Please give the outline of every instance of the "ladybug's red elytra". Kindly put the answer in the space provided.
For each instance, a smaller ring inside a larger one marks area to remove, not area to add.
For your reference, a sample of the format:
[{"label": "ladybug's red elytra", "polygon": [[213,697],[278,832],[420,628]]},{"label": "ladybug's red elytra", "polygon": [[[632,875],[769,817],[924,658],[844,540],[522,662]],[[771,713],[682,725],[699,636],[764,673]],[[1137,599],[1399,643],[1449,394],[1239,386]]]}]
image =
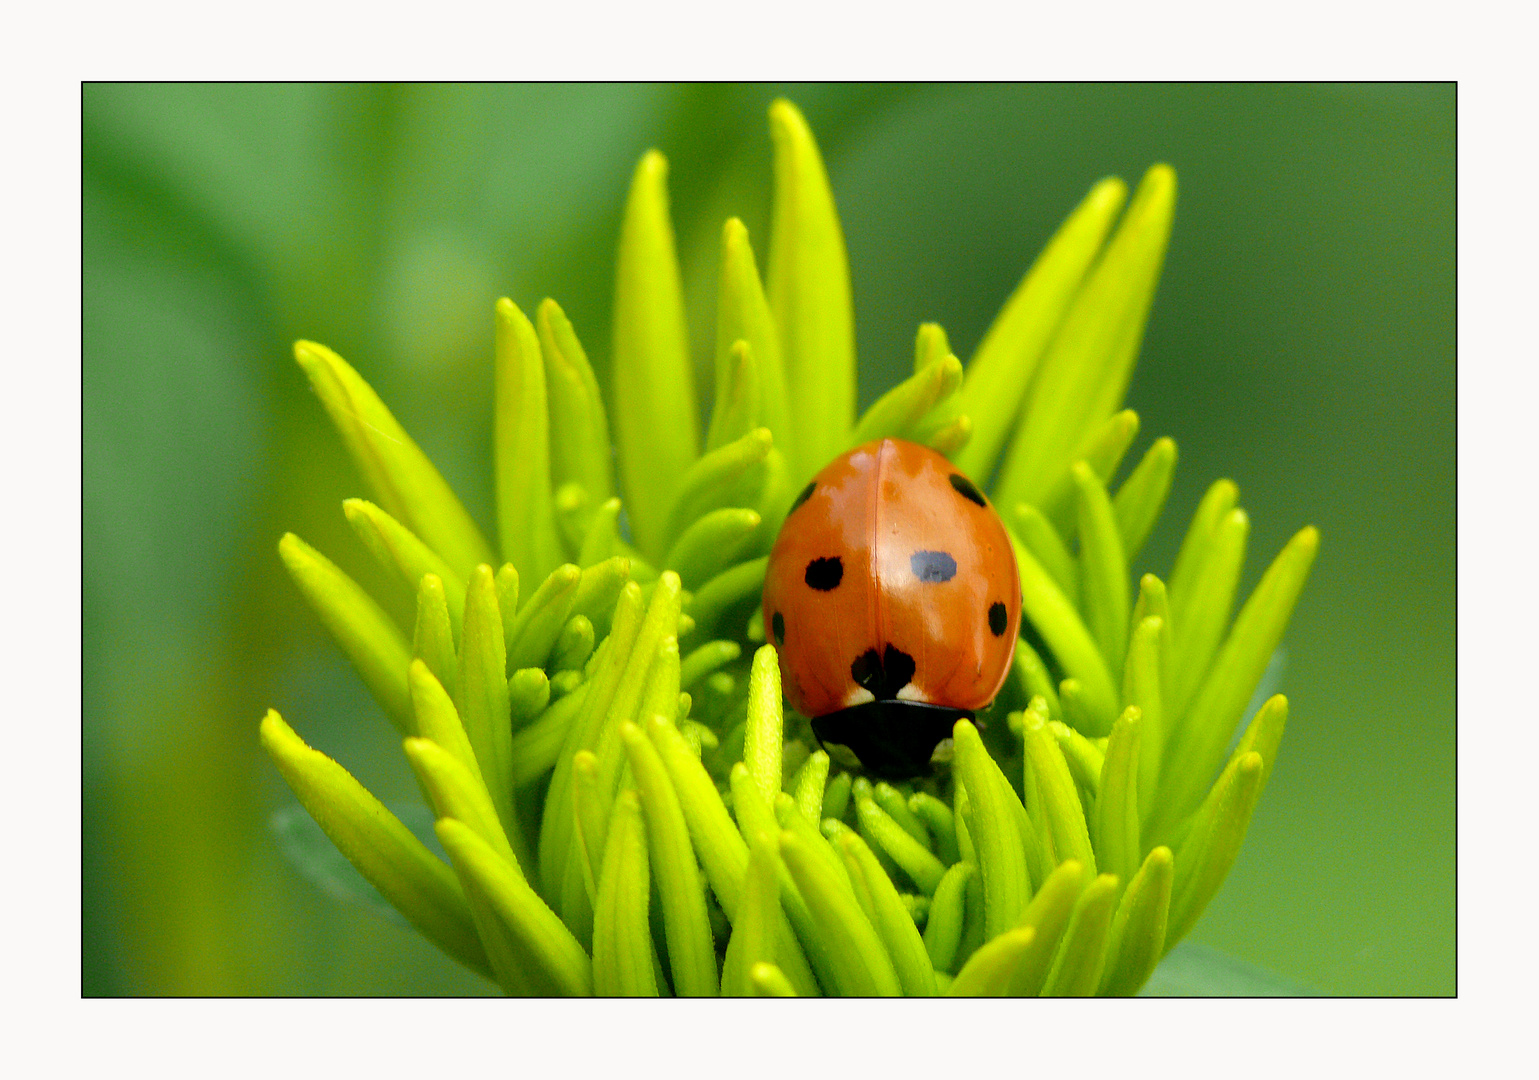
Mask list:
[{"label": "ladybug's red elytra", "polygon": [[847,750],[867,772],[890,780],[930,774],[937,745],[950,736],[954,722],[992,703],[1009,671],[1020,622],[1021,593],[1017,566],[1006,529],[980,490],[941,454],[910,442],[883,438],[848,451],[821,470],[793,502],[769,557],[763,599],[764,625],[778,651],[783,691],[791,706],[811,719],[814,734],[834,758]]}]

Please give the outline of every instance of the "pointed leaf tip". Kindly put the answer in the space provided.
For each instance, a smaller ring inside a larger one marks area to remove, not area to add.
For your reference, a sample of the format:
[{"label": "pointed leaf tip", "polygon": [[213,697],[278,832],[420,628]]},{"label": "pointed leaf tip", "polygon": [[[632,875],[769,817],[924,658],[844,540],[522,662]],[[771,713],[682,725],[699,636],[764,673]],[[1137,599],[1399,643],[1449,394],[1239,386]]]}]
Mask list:
[{"label": "pointed leaf tip", "polygon": [[664,544],[661,532],[665,514],[684,474],[698,454],[696,403],[680,274],[666,188],[666,160],[654,149],[644,154],[637,166],[624,212],[617,264],[614,315],[614,424],[624,498],[639,548],[650,558],[660,557]]},{"label": "pointed leaf tip", "polygon": [[769,119],[774,148],[774,189],[771,238],[765,285],[779,335],[789,397],[799,404],[791,420],[794,429],[795,472],[806,475],[842,449],[855,417],[855,340],[848,258],[826,170],[811,131],[801,113],[790,102],[780,98],[769,107]]},{"label": "pointed leaf tip", "polygon": [[471,517],[437,469],[407,433],[366,380],[335,352],[314,342],[302,341],[295,344],[295,356],[342,438],[352,460],[379,503],[459,573],[465,572],[477,562],[491,559],[491,550]]}]

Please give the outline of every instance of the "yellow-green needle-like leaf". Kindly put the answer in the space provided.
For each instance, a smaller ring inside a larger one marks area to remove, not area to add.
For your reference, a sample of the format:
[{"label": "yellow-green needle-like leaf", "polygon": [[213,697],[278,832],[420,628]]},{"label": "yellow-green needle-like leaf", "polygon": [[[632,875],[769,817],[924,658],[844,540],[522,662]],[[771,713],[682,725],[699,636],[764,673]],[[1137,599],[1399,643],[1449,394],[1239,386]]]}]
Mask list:
[{"label": "yellow-green needle-like leaf", "polygon": [[1263,768],[1258,791],[1263,790],[1274,766],[1287,719],[1288,701],[1283,695],[1277,694],[1264,702],[1242,737],[1233,754],[1232,759],[1254,751],[1262,756]]},{"label": "yellow-green needle-like leaf", "polygon": [[858,901],[886,947],[904,994],[910,996],[934,996],[936,992],[932,965],[923,940],[913,918],[890,879],[859,835],[848,831],[839,838],[838,845]]},{"label": "yellow-green needle-like leaf", "polygon": [[[599,718],[591,741],[600,761],[604,783],[612,786],[617,780],[619,766],[625,755],[620,751],[619,728],[624,722],[641,720],[655,711],[665,711],[669,719],[673,719],[679,691],[676,634],[680,603],[680,583],[676,574],[665,572],[651,591],[648,606],[606,716]],[[667,683],[660,687],[654,675],[661,665],[665,668]],[[642,713],[643,703],[647,701],[651,690],[650,712]],[[672,638],[671,656],[665,643]],[[643,790],[643,806],[647,795]]]},{"label": "yellow-green needle-like leaf", "polygon": [[936,797],[926,792],[918,792],[909,798],[908,807],[912,814],[924,824],[928,832],[933,835],[937,852],[942,860],[948,867],[956,863],[960,857],[952,808]]},{"label": "yellow-green needle-like leaf", "polygon": [[761,515],[754,510],[743,508],[722,508],[706,514],[688,527],[674,544],[662,564],[677,572],[686,588],[697,588],[738,561],[741,556],[749,552],[762,520]]},{"label": "yellow-green needle-like leaf", "polygon": [[547,708],[551,698],[551,682],[544,669],[535,667],[518,669],[507,680],[510,718],[513,729],[521,728]]},{"label": "yellow-green needle-like leaf", "polygon": [[585,616],[594,626],[596,639],[602,639],[608,634],[616,602],[623,588],[632,577],[634,561],[622,556],[613,556],[599,562],[584,564],[569,613],[570,617]]},{"label": "yellow-green needle-like leaf", "polygon": [[1017,639],[1013,662],[1014,676],[1028,700],[1038,697],[1043,699],[1046,713],[1051,719],[1064,721],[1064,711],[1050,672],[1045,663],[1031,645],[1022,639]]},{"label": "yellow-green needle-like leaf", "polygon": [[1113,874],[1101,874],[1085,889],[1075,905],[1063,943],[1042,991],[1042,996],[1063,997],[1092,995],[1099,984],[1105,964],[1110,927],[1120,893],[1119,879]]},{"label": "yellow-green needle-like leaf", "polygon": [[1170,848],[1159,846],[1151,850],[1123,896],[1112,923],[1107,952],[1107,962],[1099,991],[1103,996],[1130,996],[1136,993],[1148,979],[1164,952],[1173,873],[1173,860]]},{"label": "yellow-green needle-like leaf", "polygon": [[653,967],[653,948],[648,919],[650,882],[646,835],[638,795],[629,789],[616,798],[604,853],[594,917],[593,968],[594,992],[600,996],[658,996],[659,990]]},{"label": "yellow-green needle-like leaf", "polygon": [[1064,713],[1064,723],[1075,731],[1109,731],[1109,725],[1103,726],[1099,718],[1092,710],[1086,699],[1082,683],[1078,679],[1068,678],[1059,684],[1058,694]]},{"label": "yellow-green needle-like leaf", "polygon": [[881,844],[876,842],[869,830],[869,825],[873,818],[869,813],[863,821],[858,808],[862,800],[871,801],[874,791],[871,781],[866,776],[856,776],[852,784],[852,798],[855,809],[855,824],[864,831],[866,840],[874,846],[874,850],[885,871],[894,876],[901,872],[899,865],[894,861]]},{"label": "yellow-green needle-like leaf", "polygon": [[[458,664],[455,640],[456,633],[442,580],[437,575],[427,574],[421,578],[418,590],[417,612],[412,647],[412,655],[423,662],[439,681],[453,693],[458,688]],[[461,615],[463,610],[463,598],[460,599]]]},{"label": "yellow-green needle-like leaf", "polygon": [[1259,796],[1264,763],[1259,753],[1251,750],[1228,767],[1214,788],[1214,794],[1199,812],[1176,858],[1166,949],[1184,938],[1215,894],[1238,854]]},{"label": "yellow-green needle-like leaf", "polygon": [[551,478],[551,451],[545,368],[535,329],[520,309],[505,297],[495,304],[495,347],[494,465],[499,529],[503,555],[526,577],[541,579],[562,561],[562,547],[555,520]]},{"label": "yellow-green needle-like leaf", "polygon": [[1041,364],[1002,466],[995,492],[1007,506],[1018,500],[1038,504],[1071,461],[1084,456],[1083,440],[1110,416],[1125,392],[1162,262],[1174,209],[1175,173],[1166,165],[1157,165],[1148,170],[1123,220],[1073,301]]},{"label": "yellow-green needle-like leaf", "polygon": [[510,563],[504,563],[497,571],[494,578],[499,608],[503,622],[505,643],[509,640],[519,606],[520,594],[520,578],[517,568]]},{"label": "yellow-green needle-like leaf", "polygon": [[773,806],[774,816],[780,828],[797,836],[805,842],[809,850],[824,861],[850,895],[854,896],[854,886],[835,845],[841,835],[850,831],[842,822],[830,821],[819,827],[809,822],[801,815],[792,798],[782,792],[777,796]]},{"label": "yellow-green needle-like leaf", "polygon": [[856,446],[877,439],[892,437],[913,440],[919,425],[939,403],[957,392],[961,385],[963,376],[961,363],[952,355],[920,370],[890,390],[870,406],[858,422],[848,440],[849,445]]},{"label": "yellow-green needle-like leaf", "polygon": [[800,738],[793,738],[783,744],[782,760],[783,790],[788,790],[794,793],[796,789],[797,778],[803,765],[812,752],[807,743]]},{"label": "yellow-green needle-like leaf", "polygon": [[429,793],[438,818],[453,817],[470,827],[516,870],[523,876],[522,862],[528,859],[527,851],[520,860],[501,824],[484,783],[451,752],[430,739],[409,737],[402,743],[409,763]]},{"label": "yellow-green needle-like leaf", "polygon": [[661,898],[673,982],[679,996],[718,996],[719,988],[714,946],[698,867],[679,801],[656,749],[635,723],[622,723],[619,733],[637,783],[646,821],[649,848]]},{"label": "yellow-green needle-like leaf", "polygon": [[1113,499],[1113,506],[1124,551],[1130,561],[1138,555],[1159,517],[1169,492],[1178,455],[1175,442],[1167,437],[1161,437],[1152,444],[1141,461],[1118,489]]},{"label": "yellow-green needle-like leaf", "polygon": [[1036,930],[1032,927],[1021,927],[1009,930],[993,938],[976,950],[945,992],[947,997],[986,997],[1006,995],[1014,972],[1036,937]]},{"label": "yellow-green needle-like leaf", "polygon": [[607,839],[613,810],[610,793],[600,785],[597,757],[590,751],[583,750],[574,755],[572,769],[575,830],[574,834],[579,868],[583,873],[584,886],[589,892],[596,909],[599,880],[604,863]]},{"label": "yellow-green needle-like leaf", "polygon": [[946,332],[939,323],[927,322],[920,325],[916,335],[915,347],[914,372],[917,373],[941,362],[953,355]]},{"label": "yellow-green needle-like leaf", "polygon": [[510,635],[507,640],[508,662],[514,669],[544,665],[574,606],[582,572],[575,564],[565,564],[552,571],[524,604],[513,621]]},{"label": "yellow-green needle-like leaf", "polygon": [[[739,918],[748,854],[744,836],[752,833],[746,829],[741,834],[730,817],[713,780],[690,749],[680,731],[661,717],[648,718],[646,729],[676,791],[693,846],[700,859],[712,889],[727,916],[735,922]],[[783,913],[776,915],[778,962],[800,994],[807,997],[817,993],[817,984]],[[760,829],[765,835],[774,836],[774,820],[768,808],[761,805]],[[787,896],[787,909],[805,914],[805,906]],[[743,783],[753,784],[743,770]]]},{"label": "yellow-green needle-like leaf", "polygon": [[1110,500],[1103,485],[1085,462],[1078,462],[1071,468],[1079,495],[1079,533],[1081,548],[1081,576],[1084,604],[1090,629],[1109,668],[1120,673],[1125,657],[1130,603],[1127,565]]},{"label": "yellow-green needle-like leaf", "polygon": [[946,422],[932,426],[927,422],[919,427],[915,434],[917,439],[925,445],[951,460],[955,461],[961,452],[970,442],[974,429],[974,421],[966,414],[962,414]]},{"label": "yellow-green needle-like leaf", "polygon": [[1171,807],[1171,816],[1162,820],[1167,828],[1197,804],[1206,778],[1217,768],[1226,745],[1277,646],[1318,550],[1319,533],[1311,526],[1296,534],[1272,563],[1244,605],[1180,728],[1171,734],[1166,749],[1160,802]]},{"label": "yellow-green needle-like leaf", "polygon": [[1232,481],[1222,479],[1211,485],[1198,505],[1178,553],[1166,585],[1173,626],[1178,623],[1208,557],[1208,551],[1220,523],[1235,507],[1239,491]]},{"label": "yellow-green needle-like leaf", "polygon": [[1053,960],[1076,903],[1084,890],[1088,876],[1083,865],[1073,859],[1059,865],[1047,878],[1021,915],[1020,926],[1034,928],[1036,934],[1029,948],[1022,953],[1013,972],[1008,992],[1012,996],[1036,996],[1040,994],[1049,974]]},{"label": "yellow-green needle-like leaf", "polygon": [[982,743],[974,724],[962,719],[954,727],[956,769],[966,788],[972,816],[971,840],[976,846],[984,893],[985,939],[992,939],[1014,926],[1032,891],[1025,856],[1025,843],[1020,832],[1019,800]]},{"label": "yellow-green needle-like leaf", "polygon": [[592,992],[591,962],[585,950],[520,875],[468,826],[454,819],[440,819],[434,828],[461,877],[479,888],[507,931],[509,940],[521,951],[521,972],[534,983],[534,993],[544,995],[585,996]]},{"label": "yellow-green needle-like leaf", "polygon": [[1027,503],[1017,503],[1012,520],[1016,534],[1024,546],[1051,576],[1066,599],[1072,603],[1077,602],[1080,594],[1080,568],[1058,531],[1039,510]]},{"label": "yellow-green needle-like leaf", "polygon": [[275,711],[269,710],[260,727],[261,742],[306,810],[346,858],[415,927],[450,956],[483,974],[491,974],[488,958],[473,925],[467,901],[453,872],[339,764],[305,744]]},{"label": "yellow-green needle-like leaf", "polygon": [[511,723],[503,632],[491,568],[483,563],[472,572],[468,583],[460,656],[460,692],[457,708],[500,818],[510,835],[514,830],[511,772]]},{"label": "yellow-green needle-like leaf", "polygon": [[748,696],[747,725],[745,729],[744,762],[767,802],[772,804],[776,795],[781,792],[783,726],[780,675],[776,652],[773,646],[765,645],[756,651],[752,664]]},{"label": "yellow-green needle-like leaf", "polygon": [[[409,592],[415,593],[423,575],[436,574],[442,582],[452,612],[463,607],[464,581],[448,563],[396,520],[372,503],[359,499],[350,499],[343,502],[345,516],[367,548],[385,570],[399,578]],[[454,630],[458,634],[458,620],[453,619]]]},{"label": "yellow-green needle-like leaf", "polygon": [[354,461],[378,502],[459,573],[466,574],[476,563],[492,561],[492,550],[447,483],[370,387],[345,361],[324,346],[302,340],[295,345],[295,356],[330,415]]},{"label": "yellow-green needle-like leaf", "polygon": [[1146,573],[1141,578],[1138,598],[1135,604],[1131,621],[1134,629],[1147,618],[1154,617],[1162,621],[1160,636],[1161,675],[1162,683],[1169,681],[1169,657],[1173,649],[1171,633],[1172,623],[1167,589],[1163,581],[1153,574]]},{"label": "yellow-green needle-like leaf", "polygon": [[795,776],[791,785],[796,803],[801,813],[810,823],[817,825],[822,819],[822,810],[830,761],[826,752],[820,750],[810,754]]},{"label": "yellow-green needle-like leaf", "polygon": [[646,732],[656,748],[676,792],[694,848],[700,858],[712,888],[729,920],[737,920],[748,856],[747,845],[732,820],[710,775],[688,747],[685,738],[675,726],[657,716],[646,721]]},{"label": "yellow-green needle-like leaf", "polygon": [[[569,694],[581,686],[587,670],[586,665],[582,671],[574,670],[557,672],[549,677],[550,692],[552,701],[557,700]],[[588,662],[592,663],[593,657]]]},{"label": "yellow-green needle-like leaf", "polygon": [[452,756],[468,770],[478,784],[484,789],[485,782],[459,715],[448,693],[439,681],[421,660],[414,660],[410,666],[409,679],[414,709],[416,731],[422,738],[430,740]]},{"label": "yellow-green needle-like leaf", "polygon": [[855,411],[855,340],[850,281],[845,245],[824,166],[811,131],[800,113],[792,103],[779,98],[768,110],[774,147],[774,189],[766,290],[780,340],[789,398],[796,405],[791,418],[798,475],[809,474],[845,446]]},{"label": "yellow-green needle-like leaf", "polygon": [[[640,587],[633,582],[622,587],[609,637],[595,655],[596,661],[580,709],[566,727],[565,742],[556,758],[542,817],[539,850],[542,895],[559,897],[571,851],[572,817],[568,810],[571,805],[571,758],[579,749],[595,749],[599,732],[623,675],[641,625],[643,613]],[[533,734],[541,721],[520,733],[520,739]]]},{"label": "yellow-green needle-like leaf", "polygon": [[715,640],[699,646],[681,660],[680,682],[682,687],[689,688],[722,666],[735,660],[741,655],[742,647],[738,642],[729,640]]},{"label": "yellow-green needle-like leaf", "polygon": [[370,692],[402,733],[412,734],[412,713],[406,673],[411,660],[411,649],[394,622],[366,592],[334,564],[290,532],[279,541],[279,553],[289,573],[317,615],[361,675]]},{"label": "yellow-green needle-like leaf", "polygon": [[1097,796],[1101,788],[1104,753],[1097,745],[1066,724],[1049,720],[1048,728],[1057,742],[1077,786],[1091,797]]},{"label": "yellow-green needle-like leaf", "polygon": [[572,482],[563,485],[556,490],[553,502],[554,515],[564,557],[576,554],[580,549],[598,509],[585,489],[579,484]]},{"label": "yellow-green needle-like leaf", "polygon": [[749,849],[743,894],[725,956],[722,975],[722,996],[749,996],[753,993],[748,974],[757,963],[774,963],[779,903],[779,856],[776,844],[768,836],[756,836]]},{"label": "yellow-green needle-like leaf", "polygon": [[516,789],[539,779],[555,765],[574,721],[584,702],[586,691],[569,693],[555,700],[542,714],[519,731],[511,740],[511,782]]},{"label": "yellow-green needle-like leaf", "polygon": [[549,655],[549,666],[552,672],[571,671],[581,671],[595,648],[595,633],[593,625],[586,616],[578,615],[569,619],[557,637]]},{"label": "yellow-green needle-like leaf", "polygon": [[767,549],[777,535],[796,493],[785,454],[772,446],[761,464],[752,468],[738,484],[738,490],[744,497],[743,501],[757,509],[765,520],[759,534],[763,549]]},{"label": "yellow-green needle-like leaf", "polygon": [[1100,866],[1124,880],[1131,880],[1141,863],[1140,826],[1138,795],[1139,744],[1142,726],[1140,709],[1131,705],[1122,714],[1114,726],[1107,744],[1105,762],[1101,772],[1101,784],[1094,807],[1094,838]]},{"label": "yellow-green needle-like leaf", "polygon": [[659,530],[657,547],[665,551],[671,548],[688,527],[712,510],[741,503],[744,494],[744,480],[751,470],[765,461],[773,445],[773,438],[768,428],[760,427],[702,456],[672,485],[678,496],[669,504],[665,519]]},{"label": "yellow-green needle-like leaf", "polygon": [[[780,345],[780,337],[758,274],[746,229],[738,218],[730,218],[724,225],[719,291],[716,348],[718,402],[721,398],[722,363],[737,342],[745,342],[758,380],[758,422],[789,441],[792,436],[787,381]],[[744,432],[718,431],[713,422],[711,450]]]},{"label": "yellow-green needle-like leaf", "polygon": [[967,377],[961,395],[961,408],[977,420],[980,434],[955,461],[969,475],[987,476],[992,472],[1044,352],[1126,198],[1126,183],[1115,177],[1098,182],[1075,211],[1063,223],[1002,308],[967,366]]},{"label": "yellow-green needle-like leaf", "polygon": [[704,725],[686,718],[691,704],[689,693],[681,693],[680,697],[678,729],[688,744],[691,751],[698,760],[706,750],[716,750],[721,742],[714,731]]},{"label": "yellow-green needle-like leaf", "polygon": [[724,629],[736,634],[738,626],[730,626],[728,618],[739,614],[746,620],[750,611],[758,607],[763,588],[768,557],[766,556],[736,566],[718,575],[696,590],[688,612],[695,619],[697,632],[708,636]]},{"label": "yellow-green needle-like leaf", "polygon": [[780,854],[813,917],[811,926],[822,946],[832,958],[839,991],[843,996],[900,996],[901,986],[885,946],[849,891],[847,883],[804,839],[788,831],[779,833]]},{"label": "yellow-green needle-like leaf", "polygon": [[1108,732],[1117,712],[1117,695],[1111,674],[1090,632],[1052,578],[1023,546],[1014,543],[1023,596],[1023,614],[1041,634],[1066,672],[1079,681],[1083,691],[1086,709],[1094,724],[1085,734],[1094,737]]},{"label": "yellow-green needle-like leaf", "polygon": [[658,646],[655,660],[648,674],[638,711],[640,717],[659,715],[670,721],[676,721],[680,695],[679,682],[680,662],[676,637],[669,635]]},{"label": "yellow-green needle-like leaf", "polygon": [[[1090,840],[1083,810],[1069,768],[1062,752],[1037,709],[1028,709],[1023,718],[1026,770],[1041,801],[1040,811],[1053,845],[1053,851],[1058,862],[1074,859],[1082,863],[1091,874],[1096,872],[1097,862]],[[969,795],[976,798],[973,785],[969,784]]]},{"label": "yellow-green needle-like leaf", "polygon": [[911,810],[903,793],[886,782],[878,782],[873,787],[872,797],[877,805],[927,850],[933,847],[932,837],[924,824]]},{"label": "yellow-green needle-like leaf", "polygon": [[798,996],[785,975],[777,965],[762,962],[753,965],[749,973],[750,985],[755,997],[793,997]]},{"label": "yellow-green needle-like leaf", "polygon": [[554,300],[546,299],[539,305],[536,318],[549,395],[550,421],[551,476],[557,486],[570,482],[579,483],[597,504],[606,501],[614,492],[607,418],[599,388],[586,354],[569,320]]},{"label": "yellow-green needle-like leaf", "polygon": [[857,818],[861,832],[887,855],[928,895],[933,894],[946,870],[945,865],[869,796],[856,799]]},{"label": "yellow-green needle-like leaf", "polygon": [[716,393],[707,432],[706,448],[712,450],[736,440],[761,425],[761,413],[759,376],[750,343],[739,339],[717,360]]},{"label": "yellow-green needle-like leaf", "polygon": [[642,551],[656,557],[667,544],[661,532],[666,510],[698,453],[696,405],[683,299],[666,187],[667,162],[659,152],[650,151],[638,162],[622,222],[615,291],[613,374],[615,434],[624,493],[634,535]]},{"label": "yellow-green needle-like leaf", "polygon": [[[1136,622],[1125,667],[1123,700],[1130,707],[1139,708],[1136,790],[1140,820],[1145,820],[1153,803],[1154,792],[1157,788],[1164,737],[1164,710],[1161,672],[1163,667],[1162,644],[1164,621],[1155,615]],[[1126,867],[1116,870],[1124,874]]]},{"label": "yellow-green needle-like leaf", "polygon": [[1067,540],[1078,537],[1079,523],[1076,513],[1079,483],[1073,473],[1072,462],[1084,461],[1092,473],[1104,486],[1108,484],[1140,428],[1137,412],[1129,409],[1114,414],[1087,436],[1068,466],[1038,502],[1045,516],[1059,527]]},{"label": "yellow-green needle-like leaf", "polygon": [[834,776],[825,788],[821,815],[822,819],[842,820],[848,807],[853,778],[849,772],[840,772]]},{"label": "yellow-green needle-like leaf", "polygon": [[579,565],[586,569],[613,557],[619,542],[618,533],[618,518],[622,503],[618,498],[612,498],[602,503],[596,508],[580,546],[577,561]]},{"label": "yellow-green needle-like leaf", "polygon": [[1167,691],[1172,716],[1182,716],[1210,663],[1228,625],[1235,594],[1243,566],[1250,521],[1245,512],[1237,507],[1222,518],[1206,550],[1206,557],[1187,596],[1179,621],[1173,628],[1170,686]]},{"label": "yellow-green needle-like leaf", "polygon": [[971,802],[967,789],[959,770],[954,770],[955,787],[953,798],[955,824],[961,860],[978,866],[980,860],[972,838],[973,830],[972,825]]},{"label": "yellow-green needle-like leaf", "polygon": [[923,939],[934,970],[950,973],[954,965],[963,930],[967,885],[977,872],[971,862],[956,862],[946,872],[932,897]]}]

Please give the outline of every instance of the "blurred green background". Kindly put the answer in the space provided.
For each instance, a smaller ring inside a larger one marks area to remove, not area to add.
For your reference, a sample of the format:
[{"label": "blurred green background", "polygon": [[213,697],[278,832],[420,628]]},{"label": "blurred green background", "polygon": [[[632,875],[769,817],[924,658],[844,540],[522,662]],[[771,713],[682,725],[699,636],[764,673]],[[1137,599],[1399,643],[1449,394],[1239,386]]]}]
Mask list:
[{"label": "blurred green background", "polygon": [[632,165],[649,146],[666,153],[697,358],[709,357],[720,222],[741,215],[763,260],[769,200],[768,102],[783,93],[801,105],[823,148],[851,253],[863,406],[910,368],[916,324],[939,320],[964,360],[1054,227],[1097,178],[1172,162],[1182,183],[1175,229],[1129,404],[1144,418],[1134,456],[1157,434],[1174,436],[1182,456],[1167,514],[1137,569],[1166,573],[1189,514],[1212,479],[1233,477],[1253,523],[1245,592],[1291,533],[1308,522],[1321,527],[1324,547],[1287,638],[1290,724],[1279,763],[1229,881],[1192,936],[1197,941],[1334,994],[1446,994],[1454,992],[1454,93],[1451,86],[1358,85],[605,87],[87,86],[84,93],[84,516],[83,992],[87,995],[481,993],[491,990],[404,927],[322,894],[282,859],[267,821],[293,799],[257,745],[257,721],[269,704],[386,801],[418,798],[392,731],[282,572],[274,544],[291,528],[368,584],[376,580],[338,505],[363,488],[290,353],[299,336],[328,343],[362,371],[488,527],[492,301],[506,294],[528,311],[546,294],[561,301],[605,378],[615,237]]}]

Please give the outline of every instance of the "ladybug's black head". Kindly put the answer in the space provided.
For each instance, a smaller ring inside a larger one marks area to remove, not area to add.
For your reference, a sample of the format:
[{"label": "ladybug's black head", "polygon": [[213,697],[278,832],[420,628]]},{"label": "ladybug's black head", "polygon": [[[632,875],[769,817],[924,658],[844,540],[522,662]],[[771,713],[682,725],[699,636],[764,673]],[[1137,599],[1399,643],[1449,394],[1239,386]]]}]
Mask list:
[{"label": "ladybug's black head", "polygon": [[838,748],[845,748],[857,758],[861,769],[882,780],[899,781],[933,774],[937,746],[950,739],[957,719],[973,719],[972,711],[900,699],[877,699],[811,719],[813,732],[832,758],[839,757]]}]

